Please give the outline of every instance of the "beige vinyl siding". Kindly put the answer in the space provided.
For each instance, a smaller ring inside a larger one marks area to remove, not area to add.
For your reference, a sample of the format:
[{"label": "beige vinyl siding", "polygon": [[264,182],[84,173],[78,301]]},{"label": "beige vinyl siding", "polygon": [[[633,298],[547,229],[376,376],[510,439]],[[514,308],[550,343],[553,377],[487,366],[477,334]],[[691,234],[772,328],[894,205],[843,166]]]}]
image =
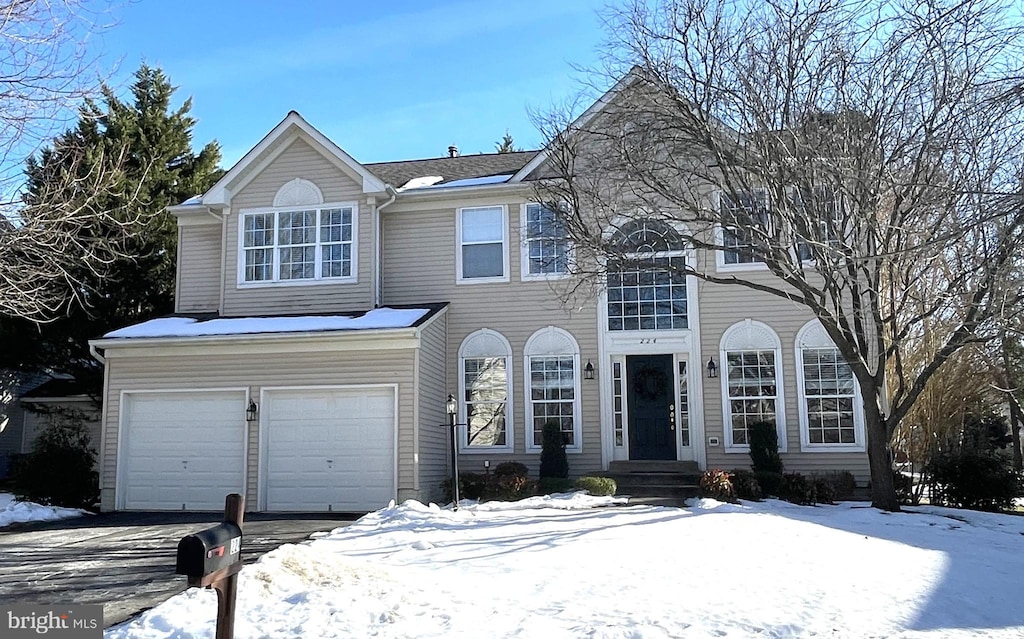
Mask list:
[{"label": "beige vinyl siding", "polygon": [[[373,207],[362,193],[362,187],[302,139],[296,139],[266,168],[233,197],[231,212],[228,219],[224,250],[226,254],[224,315],[231,316],[343,312],[370,309],[373,305],[372,295],[373,269]],[[238,253],[240,213],[246,209],[272,207],[275,196],[282,185],[296,178],[312,181],[321,190],[325,203],[354,202],[358,205],[358,234],[356,238],[357,281],[342,283],[308,283],[272,286],[242,287],[238,285]]]},{"label": "beige vinyl siding", "polygon": [[[229,355],[124,357],[130,350],[109,352],[107,370],[109,385],[104,408],[104,440],[101,455],[101,501],[103,510],[113,510],[121,392],[138,390],[215,389],[248,388],[250,397],[259,401],[260,389],[264,387],[345,385],[352,384],[398,384],[398,499],[415,498],[412,460],[414,385],[413,371],[414,349],[398,350],[366,350],[346,352],[266,353],[254,352]],[[247,424],[248,434],[247,461],[247,502],[249,510],[256,508],[259,461],[259,427],[257,423]],[[183,400],[187,402],[188,394],[182,393]]]},{"label": "beige vinyl siding", "polygon": [[[456,284],[455,254],[458,249],[455,236],[456,205],[424,205],[424,210],[385,209],[383,213],[384,303],[390,305],[446,301],[450,303],[447,316],[447,393],[458,394],[458,352],[463,339],[483,327],[499,332],[509,341],[513,351],[511,371],[514,453],[480,452],[460,455],[460,471],[483,472],[485,459],[493,466],[504,461],[519,461],[527,464],[535,476],[539,468],[539,451],[526,451],[524,346],[534,332],[549,325],[565,329],[575,338],[580,348],[581,370],[589,360],[597,367],[598,359],[596,309],[592,300],[576,303],[573,309],[566,309],[558,298],[567,281],[520,281],[520,201],[510,199],[499,202],[508,206],[510,238],[510,282]],[[571,476],[578,476],[601,470],[599,387],[597,380],[581,380],[582,449],[580,453],[570,453],[568,457]],[[467,198],[459,206],[489,205],[499,203],[493,199],[474,200]]]},{"label": "beige vinyl siding", "polygon": [[181,313],[196,312],[217,312],[220,300],[222,225],[218,223],[210,224],[180,226],[178,230],[178,267],[175,311]]},{"label": "beige vinyl siding", "polygon": [[423,501],[440,501],[443,497],[440,485],[447,476],[450,462],[447,421],[445,404],[447,396],[446,383],[447,314],[443,313],[422,329],[418,368],[419,437],[418,441],[419,475],[419,493]]},{"label": "beige vinyl siding", "polygon": [[[725,375],[725,363],[720,360],[719,349],[722,335],[730,326],[747,318],[765,323],[773,329],[780,339],[782,350],[783,389],[788,450],[782,456],[786,470],[807,474],[843,470],[852,472],[860,485],[866,484],[870,476],[866,452],[801,452],[799,409],[795,348],[796,333],[813,317],[807,309],[792,302],[738,285],[727,285],[699,282],[698,287],[700,321],[705,437],[719,437],[719,446],[707,448],[707,468],[748,468],[751,460],[746,452],[726,453],[721,383]],[[720,368],[720,378],[712,379],[707,378],[706,366],[709,357],[713,357]],[[767,283],[775,283],[769,273],[744,272],[738,275],[751,280],[763,279]],[[700,258],[710,259],[713,266],[714,255],[706,254]]]}]

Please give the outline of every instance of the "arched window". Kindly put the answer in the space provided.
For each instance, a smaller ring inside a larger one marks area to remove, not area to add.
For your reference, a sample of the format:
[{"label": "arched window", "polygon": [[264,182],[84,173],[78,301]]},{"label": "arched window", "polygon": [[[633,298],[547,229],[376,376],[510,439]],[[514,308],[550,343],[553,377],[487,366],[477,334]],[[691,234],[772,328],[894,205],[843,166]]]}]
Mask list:
[{"label": "arched window", "polygon": [[536,331],[528,340],[524,349],[527,431],[526,438],[527,448],[541,448],[544,425],[550,421],[558,422],[567,449],[579,450],[581,446],[580,391],[580,357],[577,341],[566,331],[552,325]]},{"label": "arched window", "polygon": [[842,357],[818,320],[813,320],[803,326],[797,335],[796,344],[796,356],[802,448],[825,451],[832,450],[841,451],[864,450],[863,411],[856,380],[850,367]]},{"label": "arched window", "polygon": [[630,220],[614,232],[611,240],[624,257],[608,264],[606,285],[608,324],[609,331],[684,329],[688,327],[686,277],[684,271],[686,264],[686,245],[678,231],[664,222],[650,219]]},{"label": "arched window", "polygon": [[721,379],[723,398],[724,431],[726,447],[746,450],[749,446],[748,429],[751,424],[764,421],[775,423],[778,433],[780,450],[786,450],[784,415],[784,397],[782,389],[781,344],[775,332],[764,323],[747,319],[728,328],[722,336],[720,350],[723,373]]},{"label": "arched window", "polygon": [[511,348],[506,338],[499,333],[488,329],[481,329],[466,337],[459,350],[460,423],[466,424],[465,430],[460,433],[460,449],[464,452],[501,449],[511,451],[513,447],[512,430],[512,414],[508,409],[512,394],[511,381]]}]

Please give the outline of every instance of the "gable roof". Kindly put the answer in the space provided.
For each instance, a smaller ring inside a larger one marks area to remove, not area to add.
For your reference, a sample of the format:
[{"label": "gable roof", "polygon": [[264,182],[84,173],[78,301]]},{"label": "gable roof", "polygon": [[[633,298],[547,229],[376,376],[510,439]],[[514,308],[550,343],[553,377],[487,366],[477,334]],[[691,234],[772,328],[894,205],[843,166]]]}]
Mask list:
[{"label": "gable roof", "polygon": [[229,204],[232,192],[241,188],[259,173],[261,169],[287,147],[287,143],[297,138],[303,139],[341,170],[361,184],[364,193],[378,193],[386,190],[386,184],[311,125],[297,111],[290,111],[286,117],[240,160],[209,190],[202,197],[202,204],[208,206],[224,206]]},{"label": "gable roof", "polygon": [[498,175],[508,175],[516,173],[526,165],[539,151],[534,150],[517,152],[482,154],[391,162],[369,163],[364,166],[383,181],[397,188],[401,187],[414,178],[429,176],[439,176],[443,178],[435,185],[443,185],[454,181]]}]

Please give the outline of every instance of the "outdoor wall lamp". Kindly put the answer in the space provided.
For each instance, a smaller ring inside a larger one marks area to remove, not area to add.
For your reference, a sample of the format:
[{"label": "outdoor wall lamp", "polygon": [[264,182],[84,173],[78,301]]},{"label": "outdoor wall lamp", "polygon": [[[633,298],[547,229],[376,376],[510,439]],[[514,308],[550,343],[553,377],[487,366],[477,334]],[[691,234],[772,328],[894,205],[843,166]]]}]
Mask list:
[{"label": "outdoor wall lamp", "polygon": [[453,505],[453,511],[457,511],[459,507],[460,496],[459,491],[458,455],[457,450],[457,419],[458,403],[452,394],[449,394],[446,402],[446,411],[448,418],[448,424],[451,430],[451,436],[452,478],[451,483],[452,487]]},{"label": "outdoor wall lamp", "polygon": [[584,369],[584,378],[588,380],[593,380],[595,377],[595,370],[591,362],[590,363],[589,359]]},{"label": "outdoor wall lamp", "polygon": [[246,420],[249,422],[253,422],[257,420],[258,414],[258,406],[256,402],[250,399],[246,413]]},{"label": "outdoor wall lamp", "polygon": [[710,357],[707,365],[708,377],[711,378],[718,378],[718,367],[712,357]]}]

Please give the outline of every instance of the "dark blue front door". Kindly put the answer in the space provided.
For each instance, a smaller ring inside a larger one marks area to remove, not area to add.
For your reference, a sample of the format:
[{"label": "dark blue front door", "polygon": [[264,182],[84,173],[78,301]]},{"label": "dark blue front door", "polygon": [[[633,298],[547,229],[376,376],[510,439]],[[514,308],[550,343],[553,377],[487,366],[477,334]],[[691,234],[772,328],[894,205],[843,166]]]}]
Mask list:
[{"label": "dark blue front door", "polygon": [[671,420],[674,413],[674,394],[673,357],[669,355],[642,355],[626,357],[626,372],[629,438],[629,457],[633,460],[676,460],[676,451],[674,425]]}]

